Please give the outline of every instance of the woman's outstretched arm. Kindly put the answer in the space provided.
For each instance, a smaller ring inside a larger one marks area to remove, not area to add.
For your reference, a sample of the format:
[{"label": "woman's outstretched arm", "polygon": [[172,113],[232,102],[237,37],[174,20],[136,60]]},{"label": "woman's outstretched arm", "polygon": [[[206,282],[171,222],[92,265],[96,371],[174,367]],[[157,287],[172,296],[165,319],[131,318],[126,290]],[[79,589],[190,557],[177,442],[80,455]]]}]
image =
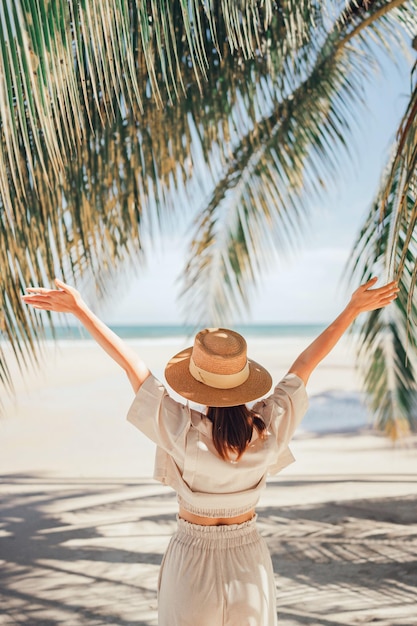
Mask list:
[{"label": "woman's outstretched arm", "polygon": [[112,331],[89,309],[76,289],[56,279],[55,282],[58,289],[34,288],[27,288],[28,294],[22,297],[24,302],[38,309],[73,314],[97,342],[125,371],[133,388],[136,393],[150,373],[146,365],[132,349],[119,337]]},{"label": "woman's outstretched arm", "polygon": [[312,372],[316,367],[331,351],[345,332],[357,317],[360,313],[374,310],[385,307],[395,299],[399,290],[396,281],[391,282],[377,289],[372,289],[378,278],[373,278],[365,284],[360,286],[353,294],[350,301],[346,307],[341,313],[297,358],[291,367],[288,373],[296,373],[306,384]]}]

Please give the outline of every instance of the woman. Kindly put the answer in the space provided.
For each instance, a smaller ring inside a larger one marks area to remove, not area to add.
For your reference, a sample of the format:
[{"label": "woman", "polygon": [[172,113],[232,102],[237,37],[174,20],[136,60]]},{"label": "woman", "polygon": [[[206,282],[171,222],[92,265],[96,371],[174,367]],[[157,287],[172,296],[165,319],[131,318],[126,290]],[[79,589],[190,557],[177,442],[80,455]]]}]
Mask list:
[{"label": "woman", "polygon": [[229,329],[205,329],[196,335],[193,346],[175,355],[166,366],[165,375],[170,386],[186,399],[208,407],[204,415],[170,398],[165,388],[150,372],[143,361],[116,335],[91,312],[75,289],[56,279],[57,290],[30,288],[22,300],[38,309],[74,314],[98,343],[126,372],[136,395],[127,419],[157,444],[154,478],[176,489],[179,505],[178,526],[162,562],[158,586],[159,626],[273,626],[276,622],[275,586],[271,560],[264,541],[257,532],[255,508],[268,474],[276,473],[294,460],[287,445],[307,408],[306,384],[313,370],[330,351],[359,314],[386,306],[396,298],[398,290],[396,281],[372,290],[377,279],[373,278],[354,292],[349,303],[336,320],[303,351],[271,394],[248,409],[245,404],[268,394],[272,383],[271,376],[262,366],[247,358],[245,339]]}]

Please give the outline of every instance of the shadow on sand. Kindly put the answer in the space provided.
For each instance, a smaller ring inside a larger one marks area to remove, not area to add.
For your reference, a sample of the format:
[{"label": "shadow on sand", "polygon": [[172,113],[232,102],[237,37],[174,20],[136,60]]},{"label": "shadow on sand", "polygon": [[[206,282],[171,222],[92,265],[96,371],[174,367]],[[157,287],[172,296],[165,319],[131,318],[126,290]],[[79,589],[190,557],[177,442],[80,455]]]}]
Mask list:
[{"label": "shadow on sand", "polygon": [[[69,626],[112,624],[122,626],[156,626],[156,588],[159,565],[170,536],[175,528],[176,501],[174,493],[148,480],[109,480],[57,479],[40,476],[6,475],[1,480],[0,568],[0,625],[18,624],[50,626],[58,624]],[[259,526],[271,550],[276,576],[280,626],[349,626],[374,623],[380,626],[414,626],[417,622],[417,495],[394,498],[321,503],[313,505],[258,509]],[[270,485],[267,489],[279,489],[279,485]]]}]

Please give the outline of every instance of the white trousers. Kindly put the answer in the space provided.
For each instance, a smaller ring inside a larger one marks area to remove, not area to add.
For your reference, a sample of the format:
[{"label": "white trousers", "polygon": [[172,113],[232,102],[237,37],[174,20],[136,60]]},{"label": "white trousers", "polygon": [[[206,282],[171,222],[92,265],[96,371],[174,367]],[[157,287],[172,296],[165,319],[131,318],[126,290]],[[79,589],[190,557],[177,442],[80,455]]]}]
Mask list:
[{"label": "white trousers", "polygon": [[195,525],[178,518],[178,530],[172,537],[162,562],[158,588],[159,626],[273,626],[277,625],[276,608],[276,595],[272,563],[265,541],[258,533],[255,518],[240,525],[204,526]]}]

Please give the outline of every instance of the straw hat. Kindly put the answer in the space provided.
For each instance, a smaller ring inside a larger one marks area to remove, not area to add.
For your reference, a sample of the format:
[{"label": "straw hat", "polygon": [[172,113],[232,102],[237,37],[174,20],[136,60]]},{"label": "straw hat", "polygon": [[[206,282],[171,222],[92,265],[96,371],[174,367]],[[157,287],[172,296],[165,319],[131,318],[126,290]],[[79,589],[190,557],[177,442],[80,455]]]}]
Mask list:
[{"label": "straw hat", "polygon": [[267,370],[257,363],[247,358],[247,345],[245,339],[238,333],[229,329],[217,328],[206,328],[196,335],[193,346],[183,350],[171,358],[165,369],[165,376],[168,383],[173,389],[186,399],[209,406],[222,407],[233,406],[246,403],[261,397],[271,389],[272,379]]}]

